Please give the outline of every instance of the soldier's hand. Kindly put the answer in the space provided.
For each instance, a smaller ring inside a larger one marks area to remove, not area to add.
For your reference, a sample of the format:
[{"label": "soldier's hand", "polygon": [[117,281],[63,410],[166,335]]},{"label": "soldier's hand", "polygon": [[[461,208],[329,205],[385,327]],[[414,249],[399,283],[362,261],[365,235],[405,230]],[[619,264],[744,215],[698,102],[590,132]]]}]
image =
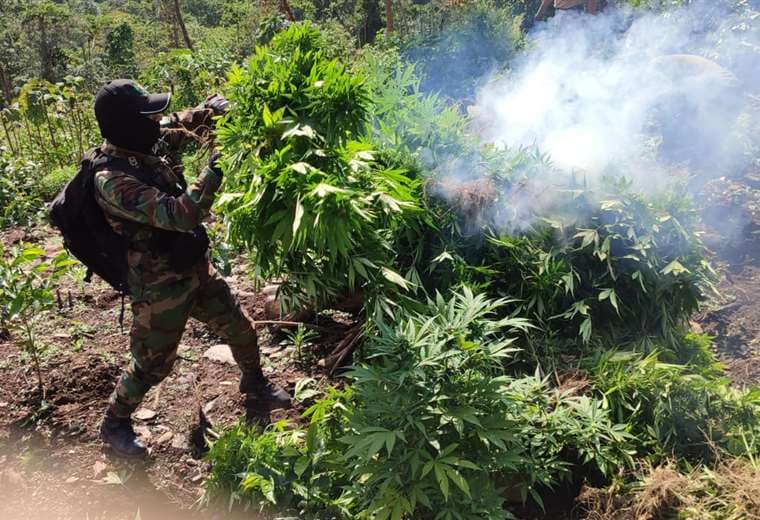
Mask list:
[{"label": "soldier's hand", "polygon": [[221,167],[219,163],[219,159],[221,158],[221,154],[219,150],[214,149],[209,157],[208,166],[210,169],[222,177],[223,173]]},{"label": "soldier's hand", "polygon": [[214,94],[212,96],[208,96],[204,102],[204,107],[212,110],[216,115],[220,115],[228,111],[229,107],[229,101],[220,94]]}]

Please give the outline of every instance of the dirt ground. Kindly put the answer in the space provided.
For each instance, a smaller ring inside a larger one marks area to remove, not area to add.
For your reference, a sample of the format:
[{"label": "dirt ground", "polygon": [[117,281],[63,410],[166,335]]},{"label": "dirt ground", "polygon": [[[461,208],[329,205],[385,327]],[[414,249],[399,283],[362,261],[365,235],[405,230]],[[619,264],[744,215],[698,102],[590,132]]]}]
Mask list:
[{"label": "dirt ground", "polygon": [[725,366],[733,382],[737,384],[760,384],[760,307],[757,303],[760,299],[760,168],[748,170],[736,179],[722,177],[708,183],[701,189],[701,216],[705,223],[704,242],[713,252],[713,262],[717,267],[720,274],[720,281],[717,288],[719,293],[695,319],[695,328],[714,337],[716,353]]},{"label": "dirt ground", "polygon": [[[120,298],[101,281],[85,284],[66,279],[60,292],[63,307],[42,326],[41,334],[47,346],[43,370],[49,409],[35,412],[40,397],[29,361],[11,341],[0,342],[0,516],[3,520],[30,519],[113,519],[236,518],[224,507],[198,506],[202,495],[202,483],[210,468],[194,452],[191,440],[200,405],[216,428],[232,425],[244,415],[242,399],[238,391],[239,371],[234,365],[203,357],[208,348],[221,343],[204,325],[191,320],[182,339],[179,358],[171,375],[159,386],[150,391],[137,415],[136,428],[150,446],[151,456],[147,462],[126,462],[105,451],[97,435],[98,424],[118,374],[128,361],[129,308],[125,314],[124,333],[119,326]],[[310,359],[297,362],[293,351],[262,329],[259,335],[265,374],[292,392],[297,381],[310,376],[322,385],[327,378],[315,361],[326,354],[351,325],[347,320],[342,323],[325,317],[319,323],[329,330],[314,340]],[[255,320],[263,317],[263,299],[246,279],[234,272],[229,280],[249,315]],[[52,231],[42,229],[26,234],[22,229],[2,234],[3,244],[24,241],[43,245],[51,254],[61,247]],[[299,417],[298,405],[294,410],[272,412],[272,420]]]},{"label": "dirt ground", "polygon": [[[194,448],[193,433],[201,406],[216,428],[232,425],[243,416],[242,398],[237,390],[239,373],[236,366],[204,357],[205,351],[221,342],[207,328],[192,319],[180,343],[180,356],[171,376],[148,394],[135,425],[150,447],[151,455],[145,462],[128,462],[112,456],[98,439],[97,426],[115,380],[128,360],[129,309],[125,314],[124,333],[119,326],[120,298],[102,282],[83,284],[73,277],[65,281],[60,293],[60,309],[43,324],[41,334],[47,346],[44,363],[47,409],[38,412],[39,395],[30,363],[14,343],[0,338],[0,519],[180,519],[252,518],[251,512],[229,511],[226,505],[204,504],[202,484],[210,469]],[[714,336],[716,352],[736,385],[760,384],[760,306],[755,303],[760,297],[760,185],[754,188],[749,179],[718,179],[704,187],[703,217],[707,223],[704,238],[721,273],[719,293],[692,322],[694,328]],[[259,332],[265,373],[292,392],[297,381],[308,376],[325,385],[329,378],[315,361],[329,353],[353,324],[345,317],[319,317],[328,331],[315,339],[307,359],[298,361],[290,348],[261,328]],[[60,249],[60,243],[50,228],[14,229],[0,234],[4,245],[22,241],[39,244],[52,254]],[[228,279],[252,319],[263,319],[263,298],[237,268]],[[273,421],[281,418],[298,419],[298,405],[295,410],[273,412]]]}]

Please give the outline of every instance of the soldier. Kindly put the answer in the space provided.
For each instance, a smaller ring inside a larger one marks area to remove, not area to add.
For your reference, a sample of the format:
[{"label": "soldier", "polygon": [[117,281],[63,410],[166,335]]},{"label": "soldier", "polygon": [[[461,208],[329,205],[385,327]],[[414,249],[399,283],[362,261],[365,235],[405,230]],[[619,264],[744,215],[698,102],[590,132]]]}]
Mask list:
[{"label": "soldier", "polygon": [[170,94],[151,95],[136,83],[128,80],[115,80],[102,89],[95,99],[95,113],[104,141],[101,157],[95,164],[95,197],[114,231],[128,240],[128,267],[127,286],[132,299],[133,324],[130,333],[131,362],[118,381],[100,428],[101,438],[117,453],[126,456],[143,456],[147,450],[132,429],[131,416],[151,387],[161,382],[170,372],[177,355],[177,348],[189,316],[202,321],[229,344],[242,373],[239,389],[252,402],[271,408],[289,407],[291,398],[284,390],[269,382],[261,371],[256,333],[227,284],[209,263],[207,252],[208,240],[201,222],[207,217],[222,180],[222,172],[217,164],[219,153],[214,153],[196,181],[188,186],[181,173],[155,152],[163,146],[175,150],[194,135],[208,133],[213,113],[226,109],[226,101],[218,96],[208,99],[204,108],[173,114],[169,118],[171,128],[161,128],[162,113],[169,107]]},{"label": "soldier", "polygon": [[579,10],[591,14],[596,14],[599,10],[599,6],[600,0],[543,0],[535,16],[535,21],[541,21],[545,19],[548,10],[551,5],[557,10]]}]

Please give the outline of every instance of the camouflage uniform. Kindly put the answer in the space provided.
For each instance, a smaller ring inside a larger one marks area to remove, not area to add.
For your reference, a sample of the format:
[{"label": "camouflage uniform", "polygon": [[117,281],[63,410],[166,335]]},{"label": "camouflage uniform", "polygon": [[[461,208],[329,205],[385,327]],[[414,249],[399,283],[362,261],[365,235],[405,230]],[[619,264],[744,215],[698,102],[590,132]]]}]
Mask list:
[{"label": "camouflage uniform", "polygon": [[[111,412],[118,417],[128,417],[138,406],[149,389],[163,380],[169,373],[177,356],[177,348],[189,316],[205,323],[230,346],[234,357],[244,374],[261,375],[256,332],[224,280],[209,263],[207,255],[193,266],[179,273],[170,268],[165,254],[154,252],[149,246],[154,233],[158,230],[187,232],[199,225],[208,214],[221,181],[221,175],[206,167],[194,182],[187,187],[181,174],[164,159],[124,150],[106,142],[101,150],[109,155],[126,159],[132,164],[152,170],[161,189],[143,183],[134,177],[123,172],[105,169],[95,174],[96,197],[113,229],[118,233],[130,236],[128,285],[132,298],[133,323],[130,334],[132,361],[121,377],[111,398]],[[172,115],[172,119],[188,130],[197,130],[200,122],[211,120],[206,110],[197,110]],[[162,141],[175,151],[188,139],[187,132],[163,130]],[[168,195],[178,187],[185,189],[176,197]]]}]

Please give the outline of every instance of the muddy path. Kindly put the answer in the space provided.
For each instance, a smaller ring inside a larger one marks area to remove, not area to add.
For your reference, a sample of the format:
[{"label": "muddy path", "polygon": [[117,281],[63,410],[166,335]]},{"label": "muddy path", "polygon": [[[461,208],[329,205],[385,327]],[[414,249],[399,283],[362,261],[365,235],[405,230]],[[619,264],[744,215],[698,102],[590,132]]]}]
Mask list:
[{"label": "muddy path", "polygon": [[[123,461],[105,450],[97,435],[98,424],[116,379],[128,360],[129,309],[125,314],[124,333],[119,326],[120,298],[102,282],[83,284],[73,278],[64,280],[61,292],[62,308],[41,325],[41,335],[46,346],[43,367],[47,408],[38,409],[40,398],[30,361],[11,340],[0,340],[0,516],[3,520],[30,519],[113,519],[236,518],[226,507],[199,504],[203,494],[202,483],[210,468],[200,457],[191,440],[200,405],[216,428],[232,425],[243,417],[243,400],[238,391],[239,371],[230,359],[209,359],[203,354],[221,343],[203,324],[191,320],[183,336],[176,365],[170,376],[147,395],[136,421],[136,430],[150,447],[151,457],[143,463]],[[330,351],[352,323],[320,318],[320,325],[328,328],[298,360],[289,343],[260,329],[259,340],[265,374],[292,392],[297,381],[310,376],[323,385],[328,380],[315,361]],[[252,319],[262,319],[264,299],[238,269],[228,279]],[[4,244],[22,241],[38,244],[52,254],[61,247],[53,232],[45,228],[28,231],[16,230],[2,235]],[[299,418],[299,406],[292,410],[272,412],[272,420]]]}]

